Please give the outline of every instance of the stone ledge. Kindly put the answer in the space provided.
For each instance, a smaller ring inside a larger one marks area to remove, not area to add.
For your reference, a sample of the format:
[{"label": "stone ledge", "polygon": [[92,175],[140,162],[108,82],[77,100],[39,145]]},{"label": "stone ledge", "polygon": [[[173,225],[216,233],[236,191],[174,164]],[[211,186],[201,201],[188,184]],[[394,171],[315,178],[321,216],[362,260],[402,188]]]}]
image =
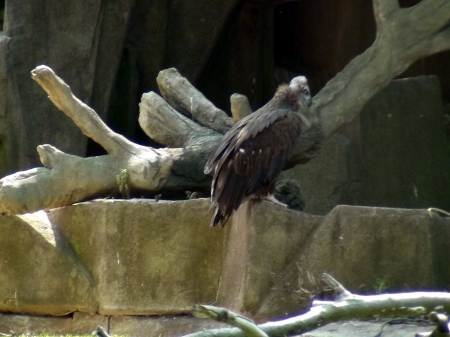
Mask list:
[{"label": "stone ledge", "polygon": [[[297,292],[300,288],[299,280],[303,280],[302,287],[317,293],[322,290],[321,275],[326,272],[332,275],[351,291],[360,294],[381,291],[404,291],[440,289],[450,289],[450,271],[444,263],[450,255],[450,219],[436,215],[432,216],[425,210],[365,207],[340,205],[325,216],[316,216],[284,209],[280,206],[265,202],[243,205],[233,218],[219,291],[218,304],[261,320],[298,313],[309,305],[309,297]],[[308,281],[308,272],[316,281],[316,286]]]},{"label": "stone ledge", "polygon": [[13,335],[26,334],[30,334],[34,335],[38,334],[59,335],[87,335],[94,331],[98,326],[107,327],[109,318],[101,315],[92,315],[85,313],[76,312],[71,316],[59,317],[39,316],[8,314],[0,314],[0,334]]},{"label": "stone ledge", "polygon": [[45,212],[41,211],[37,213],[11,217],[5,216],[0,216],[0,312],[11,312],[50,315],[64,315],[76,311],[81,311],[94,313],[97,309],[95,288],[91,278],[82,265],[77,262],[76,256],[72,255],[69,247],[62,247],[60,238],[54,234],[54,229],[49,221]]},{"label": "stone ledge", "polygon": [[109,315],[153,315],[189,312],[194,303],[215,303],[228,229],[216,230],[208,227],[210,218],[209,203],[205,200],[194,200],[178,202],[154,202],[147,200],[99,200],[22,216],[0,217],[0,280],[2,284],[0,291],[0,310],[6,312],[59,315],[79,311]]},{"label": "stone ledge", "polygon": [[[0,289],[0,311],[47,315],[62,315],[77,311],[110,315],[163,315],[187,313],[194,304],[217,304],[261,320],[272,319],[301,312],[309,303],[309,297],[295,292],[300,288],[299,280],[304,280],[302,287],[314,292],[321,291],[320,277],[323,272],[329,272],[352,291],[358,293],[392,290],[444,289],[449,287],[450,271],[441,264],[450,254],[450,220],[436,216],[431,217],[426,210],[339,206],[324,217],[293,211],[268,202],[252,202],[243,205],[224,229],[209,227],[210,213],[208,199],[156,203],[148,200],[99,200],[42,212],[13,217],[0,217],[0,279],[3,285]],[[317,280],[316,286],[308,280],[307,272]]]}]

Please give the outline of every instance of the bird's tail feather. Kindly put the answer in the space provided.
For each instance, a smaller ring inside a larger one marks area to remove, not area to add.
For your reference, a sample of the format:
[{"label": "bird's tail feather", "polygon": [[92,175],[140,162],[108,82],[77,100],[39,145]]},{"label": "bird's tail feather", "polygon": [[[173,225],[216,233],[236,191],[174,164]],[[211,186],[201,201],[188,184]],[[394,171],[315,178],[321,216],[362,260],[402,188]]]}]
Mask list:
[{"label": "bird's tail feather", "polygon": [[223,215],[220,211],[219,207],[217,205],[215,211],[215,212],[210,225],[212,227],[219,225],[222,227],[224,227],[224,226],[227,221],[229,217],[230,216]]}]

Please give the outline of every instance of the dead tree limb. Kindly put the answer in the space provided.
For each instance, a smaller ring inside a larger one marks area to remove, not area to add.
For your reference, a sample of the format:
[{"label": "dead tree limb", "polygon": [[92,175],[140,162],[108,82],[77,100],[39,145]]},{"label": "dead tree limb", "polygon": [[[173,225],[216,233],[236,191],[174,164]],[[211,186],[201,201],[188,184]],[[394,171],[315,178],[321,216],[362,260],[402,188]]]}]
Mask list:
[{"label": "dead tree limb", "polygon": [[154,92],[150,92],[143,95],[141,99],[139,121],[141,127],[150,138],[169,147],[185,147],[192,143],[194,138],[200,136],[212,136],[217,135],[217,133],[192,121],[192,120],[179,113],[161,97]]},{"label": "dead tree limb", "polygon": [[[441,292],[423,292],[366,296],[354,295],[344,288],[334,279],[329,275],[324,274],[324,280],[334,289],[338,289],[342,297],[333,302],[329,301],[323,302],[319,305],[314,301],[311,310],[302,315],[275,322],[271,322],[259,325],[258,328],[265,332],[268,336],[282,336],[305,333],[325,324],[342,320],[378,317],[387,317],[416,316],[430,313],[437,309],[448,312],[450,309],[450,294]],[[212,330],[207,330],[187,335],[184,337],[243,337],[247,335],[241,330],[236,329],[216,329]]]},{"label": "dead tree limb", "polygon": [[234,121],[236,122],[245,117],[251,114],[252,112],[250,105],[246,96],[244,95],[239,94],[235,93],[235,94],[231,95],[230,99],[231,113]]},{"label": "dead tree limb", "polygon": [[165,183],[170,174],[173,161],[171,157],[163,151],[141,146],[128,141],[125,137],[115,133],[107,127],[94,111],[75,97],[68,86],[49,68],[45,66],[40,66],[32,71],[32,78],[38,82],[48,94],[54,104],[74,121],[84,134],[92,138],[106,149],[109,155],[95,158],[82,158],[66,154],[49,145],[38,146],[38,153],[45,168],[38,168],[16,173],[6,177],[0,181],[0,212],[4,214],[17,214],[66,205],[91,197],[107,194],[117,190],[116,177],[124,168],[130,172],[130,185],[136,189],[155,190],[160,189]]},{"label": "dead tree limb", "polygon": [[217,108],[191,85],[187,79],[180,75],[175,68],[171,68],[161,71],[158,75],[157,80],[158,86],[163,97],[177,110],[181,113],[190,116],[201,125],[209,128],[224,135],[234,124],[231,118],[229,118],[225,112]]},{"label": "dead tree limb", "polygon": [[[45,168],[37,168],[13,174],[0,180],[0,214],[18,214],[68,205],[85,199],[117,193],[118,189],[116,178],[125,168],[129,174],[131,189],[153,192],[160,191],[163,187],[169,190],[176,189],[196,190],[200,188],[207,189],[211,180],[202,173],[208,155],[220,140],[221,135],[198,125],[187,118],[176,113],[158,96],[151,93],[144,97],[141,108],[142,112],[140,121],[145,131],[158,141],[170,146],[183,146],[182,148],[164,149],[155,149],[135,144],[108,128],[93,110],[75,97],[68,86],[49,67],[39,66],[32,72],[32,76],[46,91],[54,104],[75,122],[82,132],[103,146],[108,152],[107,156],[84,158],[66,154],[50,145],[40,145],[37,150]],[[157,123],[158,118],[165,132],[157,132],[148,124]],[[158,107],[147,111],[149,101]],[[181,136],[175,137],[179,132]]]},{"label": "dead tree limb", "polygon": [[192,312],[194,317],[201,318],[206,318],[213,319],[217,321],[226,323],[233,326],[237,327],[241,330],[246,333],[247,336],[254,337],[268,337],[268,335],[257,326],[253,321],[248,318],[225,309],[212,306],[204,305],[198,305],[194,307]]},{"label": "dead tree limb", "polygon": [[423,0],[418,4],[409,8],[400,8],[397,0],[373,0],[373,6],[377,27],[376,41],[365,52],[355,58],[320,91],[314,98],[312,108],[316,110],[319,116],[323,131],[326,138],[344,124],[354,119],[360,112],[369,99],[388,84],[395,77],[399,75],[409,67],[415,61],[442,51],[450,49],[450,2],[446,0]]}]

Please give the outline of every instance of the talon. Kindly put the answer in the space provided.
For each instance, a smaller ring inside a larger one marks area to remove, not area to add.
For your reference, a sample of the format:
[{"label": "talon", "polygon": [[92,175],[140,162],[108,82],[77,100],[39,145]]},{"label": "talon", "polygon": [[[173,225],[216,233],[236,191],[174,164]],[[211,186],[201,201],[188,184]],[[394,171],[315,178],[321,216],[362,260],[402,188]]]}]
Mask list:
[{"label": "talon", "polygon": [[273,194],[269,194],[269,195],[260,196],[256,197],[257,199],[270,201],[271,202],[282,206],[287,208],[288,206],[288,205],[281,202],[276,199]]}]

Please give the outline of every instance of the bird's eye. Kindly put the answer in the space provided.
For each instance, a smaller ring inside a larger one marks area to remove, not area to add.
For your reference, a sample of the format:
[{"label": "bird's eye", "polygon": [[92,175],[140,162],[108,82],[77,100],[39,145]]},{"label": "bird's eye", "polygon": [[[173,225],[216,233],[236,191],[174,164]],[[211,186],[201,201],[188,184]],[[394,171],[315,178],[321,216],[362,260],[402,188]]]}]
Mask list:
[{"label": "bird's eye", "polygon": [[309,94],[309,90],[307,88],[303,88],[303,93],[305,94]]}]

